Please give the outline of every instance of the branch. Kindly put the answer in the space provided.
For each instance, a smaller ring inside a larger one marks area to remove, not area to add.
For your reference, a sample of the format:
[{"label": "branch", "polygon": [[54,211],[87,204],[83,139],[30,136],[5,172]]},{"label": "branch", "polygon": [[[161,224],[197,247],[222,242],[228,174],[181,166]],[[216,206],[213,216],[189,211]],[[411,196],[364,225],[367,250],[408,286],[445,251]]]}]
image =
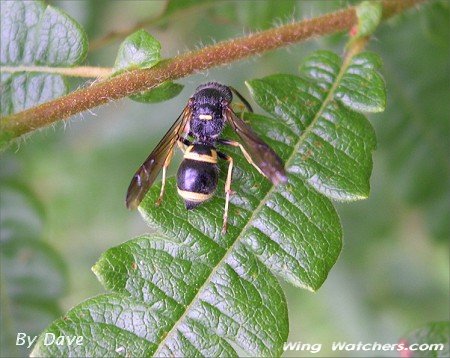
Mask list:
[{"label": "branch", "polygon": [[[190,74],[235,61],[318,36],[330,34],[340,31],[347,30],[357,23],[357,18],[354,6],[349,8],[311,19],[301,21],[231,40],[226,41],[162,61],[150,69],[140,69],[131,71],[107,80],[73,92],[67,95],[18,113],[2,118],[1,125],[2,136],[12,139],[32,131],[49,125],[61,119],[65,119],[75,114],[106,103],[112,100],[117,100],[135,93],[151,89],[166,81],[184,77]],[[387,18],[405,10],[423,1],[423,0],[383,1],[383,19]]]}]

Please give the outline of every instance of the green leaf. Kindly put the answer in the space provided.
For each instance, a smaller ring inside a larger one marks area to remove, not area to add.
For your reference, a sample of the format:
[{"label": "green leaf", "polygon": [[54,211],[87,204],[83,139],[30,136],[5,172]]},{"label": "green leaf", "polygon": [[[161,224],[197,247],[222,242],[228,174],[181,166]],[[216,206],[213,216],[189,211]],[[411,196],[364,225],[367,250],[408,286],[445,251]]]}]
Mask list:
[{"label": "green leaf", "polygon": [[[432,322],[407,334],[401,341],[405,346],[411,348],[408,352],[408,357],[414,358],[415,357],[427,358],[450,357],[450,351],[449,345],[450,335],[450,322],[446,321],[447,322]],[[434,347],[430,347],[427,349],[418,349],[422,345],[433,345]]]},{"label": "green leaf", "polygon": [[155,103],[160,102],[171,99],[179,94],[182,90],[184,86],[180,84],[171,82],[164,82],[164,83],[149,91],[146,91],[130,96],[130,98],[138,102],[149,103]]},{"label": "green leaf", "polygon": [[[150,68],[157,64],[161,59],[160,51],[162,47],[157,40],[144,30],[139,30],[126,38],[119,48],[118,54],[115,62],[113,76],[128,70]],[[182,85],[171,82],[166,82],[153,89],[130,96],[130,98],[136,101],[146,103],[155,103],[167,100],[172,98],[179,94],[183,88]]]},{"label": "green leaf", "polygon": [[[264,109],[275,115],[279,111],[291,112],[301,120],[300,127],[304,131],[302,145],[300,146],[302,159],[296,167],[299,173],[303,175],[308,183],[318,191],[336,200],[354,200],[364,198],[369,195],[369,179],[372,167],[371,153],[375,149],[376,143],[375,135],[369,122],[360,114],[351,110],[360,108],[358,104],[359,93],[350,86],[344,85],[355,75],[353,63],[361,57],[370,59],[367,53],[357,56],[351,63],[334,90],[334,95],[340,101],[332,100],[326,108],[321,105],[327,100],[326,95],[333,87],[335,79],[339,77],[339,71],[341,64],[341,59],[333,53],[328,51],[317,51],[304,62],[299,70],[306,78],[290,78],[283,76],[271,79],[275,86],[278,84],[282,91],[277,97],[286,98],[291,96],[292,88],[297,88],[298,96],[295,107],[291,108],[290,103],[285,101],[267,101],[267,97],[260,100],[266,99]],[[284,81],[291,81],[283,90]],[[316,85],[310,86],[310,80],[316,81]],[[375,102],[368,98],[368,104]],[[340,103],[346,103],[347,108]]]},{"label": "green leaf", "polygon": [[379,72],[382,66],[381,59],[374,53],[368,52],[355,56],[352,60],[347,72],[342,78],[341,82],[337,88],[336,92],[336,96],[343,104],[352,109],[357,111],[372,112],[381,112],[385,110],[386,104],[386,88],[384,80],[382,76]]},{"label": "green leaf", "polygon": [[358,31],[357,36],[362,37],[371,35],[377,27],[381,19],[382,15],[382,3],[375,1],[364,1],[356,7],[356,11],[358,19]]},{"label": "green leaf", "polygon": [[[335,97],[346,106],[353,110],[361,112],[381,112],[385,110],[386,104],[386,88],[384,80],[380,72],[382,65],[381,59],[375,53],[365,52],[364,53],[354,56],[346,72],[342,77],[339,84],[336,89]],[[330,86],[333,81],[338,75],[338,71],[342,64],[340,58],[336,55],[327,51],[317,51],[304,62],[299,71],[306,76],[316,80],[326,88]]]},{"label": "green leaf", "polygon": [[[242,245],[228,260],[225,266],[217,270],[213,281],[193,305],[191,301],[211,273],[212,263],[206,253],[199,257],[198,249],[170,241],[165,238],[143,236],[107,251],[93,269],[104,285],[122,294],[110,294],[94,298],[75,308],[49,328],[48,332],[59,334],[83,335],[85,339],[83,346],[70,348],[73,355],[107,355],[115,352],[130,356],[154,355],[159,341],[167,336],[167,346],[162,346],[159,355],[186,356],[198,355],[211,356],[237,356],[227,339],[240,342],[244,349],[263,355],[268,355],[275,351],[281,354],[280,343],[287,339],[288,320],[285,300],[278,282],[255,256]],[[174,320],[180,319],[187,306],[193,310],[186,318],[186,324],[174,332],[176,339],[170,338],[167,334],[171,329]],[[32,354],[39,356],[54,355],[56,347],[44,346],[41,338]],[[249,299],[257,306],[250,310],[247,303]],[[67,354],[67,347],[61,347],[60,354]],[[236,283],[236,287],[230,288],[230,282]],[[211,239],[211,246],[218,247]]]},{"label": "green leaf", "polygon": [[152,67],[160,61],[161,59],[160,51],[161,47],[160,43],[152,36],[144,30],[141,29],[128,36],[122,43],[119,49],[114,66],[114,76],[125,71],[140,68],[148,68]]},{"label": "green leaf", "polygon": [[[113,293],[93,298],[74,308],[62,319],[56,321],[45,331],[57,334],[82,334],[88,342],[81,347],[59,347],[45,346],[41,337],[34,350],[35,355],[96,355],[105,354],[172,356],[237,356],[236,346],[252,356],[280,356],[289,333],[286,301],[276,275],[293,284],[314,291],[321,286],[341,251],[342,231],[338,216],[330,199],[353,200],[368,196],[372,163],[370,155],[376,144],[373,129],[364,116],[343,105],[336,95],[343,78],[351,73],[350,67],[341,69],[342,63],[338,56],[328,52],[321,52],[306,61],[301,76],[277,75],[247,82],[255,101],[274,118],[249,113],[245,117],[255,130],[284,159],[290,182],[285,186],[275,187],[252,167],[240,152],[233,150],[234,166],[232,189],[236,192],[230,200],[228,233],[221,236],[224,201],[222,174],[216,197],[192,211],[187,211],[177,193],[174,177],[167,180],[165,200],[160,207],[154,207],[162,184],[153,186],[139,208],[144,218],[158,234],[141,236],[107,251],[92,269],[104,286]],[[232,138],[234,134],[229,127],[223,136]],[[221,174],[227,171],[227,163],[220,163]],[[352,91],[348,90],[347,97],[352,98]]]},{"label": "green leaf", "polygon": [[[64,67],[73,66],[82,62],[87,54],[87,37],[79,24],[65,13],[51,6],[45,6],[43,2],[19,1],[1,1],[1,34],[0,65],[4,67],[35,66]],[[1,114],[6,115],[26,109],[60,96],[66,93],[68,89],[62,76],[53,74],[34,72],[19,72],[9,73],[2,70],[1,77]]]}]

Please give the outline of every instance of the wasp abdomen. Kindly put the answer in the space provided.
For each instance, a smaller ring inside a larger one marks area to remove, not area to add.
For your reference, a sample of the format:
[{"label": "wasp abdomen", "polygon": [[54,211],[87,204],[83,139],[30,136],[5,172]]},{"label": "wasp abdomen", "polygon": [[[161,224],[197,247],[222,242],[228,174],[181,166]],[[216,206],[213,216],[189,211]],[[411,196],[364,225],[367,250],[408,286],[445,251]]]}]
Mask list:
[{"label": "wasp abdomen", "polygon": [[178,192],[185,202],[185,205],[188,210],[192,209],[212,197],[217,187],[218,179],[217,154],[216,150],[211,146],[200,144],[196,144],[188,147],[184,155],[184,158],[178,170],[177,179],[177,186]]}]

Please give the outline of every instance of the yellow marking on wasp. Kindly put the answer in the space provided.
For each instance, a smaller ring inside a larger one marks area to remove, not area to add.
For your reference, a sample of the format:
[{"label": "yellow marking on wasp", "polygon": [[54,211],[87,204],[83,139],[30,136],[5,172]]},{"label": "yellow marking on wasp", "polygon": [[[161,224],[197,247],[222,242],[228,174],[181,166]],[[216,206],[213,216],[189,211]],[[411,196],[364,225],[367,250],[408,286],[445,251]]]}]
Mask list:
[{"label": "yellow marking on wasp", "polygon": [[183,199],[194,202],[201,202],[205,201],[209,199],[213,196],[214,193],[206,194],[187,191],[182,190],[178,188],[177,189],[178,193]]},{"label": "yellow marking on wasp", "polygon": [[217,162],[217,154],[215,153],[212,154],[214,155],[200,154],[199,154],[195,152],[186,152],[184,155],[184,159],[189,159],[197,161],[211,163],[216,164]]},{"label": "yellow marking on wasp", "polygon": [[204,120],[212,120],[213,117],[210,115],[201,114],[200,116],[199,114],[199,119]]},{"label": "yellow marking on wasp", "polygon": [[184,154],[184,159],[189,159],[204,162],[216,164],[217,162],[217,153],[213,148],[210,153],[211,154],[201,154],[196,152],[192,152],[193,146],[189,146],[186,150]]}]

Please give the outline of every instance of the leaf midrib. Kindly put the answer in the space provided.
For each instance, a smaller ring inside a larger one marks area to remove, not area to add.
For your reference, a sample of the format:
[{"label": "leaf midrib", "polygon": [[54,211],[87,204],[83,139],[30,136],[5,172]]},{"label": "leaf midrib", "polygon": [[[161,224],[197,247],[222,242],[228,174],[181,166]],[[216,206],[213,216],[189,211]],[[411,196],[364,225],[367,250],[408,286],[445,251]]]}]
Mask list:
[{"label": "leaf midrib", "polygon": [[333,100],[335,92],[338,86],[350,63],[350,61],[353,56],[344,59],[344,61],[341,66],[341,68],[338,74],[322,104],[318,111],[309,125],[305,129],[299,137],[298,143],[294,146],[294,150],[292,154],[286,162],[286,168],[290,165],[292,160],[294,160],[295,154],[299,152],[300,147],[304,142],[311,131],[322,115],[325,109],[332,100]]},{"label": "leaf midrib", "polygon": [[[237,244],[241,242],[242,238],[253,221],[256,216],[258,215],[269,199],[272,193],[276,188],[273,184],[255,209],[249,219],[225,253],[223,257],[212,270],[210,274],[206,279],[203,285],[200,287],[190,303],[186,307],[185,311],[178,319],[159,344],[153,356],[158,356],[161,350],[164,346],[166,342],[177,329],[179,325],[189,313],[191,308],[199,299],[204,290],[210,283],[215,274],[228,258],[233,251]],[[351,54],[353,55],[345,57],[340,70],[321,106],[311,122],[299,137],[297,144],[294,147],[292,153],[286,162],[287,169],[294,159],[300,147],[304,142],[306,138],[321,116],[328,105],[334,98],[334,94],[345,72],[349,65],[351,60],[355,54]]]}]

